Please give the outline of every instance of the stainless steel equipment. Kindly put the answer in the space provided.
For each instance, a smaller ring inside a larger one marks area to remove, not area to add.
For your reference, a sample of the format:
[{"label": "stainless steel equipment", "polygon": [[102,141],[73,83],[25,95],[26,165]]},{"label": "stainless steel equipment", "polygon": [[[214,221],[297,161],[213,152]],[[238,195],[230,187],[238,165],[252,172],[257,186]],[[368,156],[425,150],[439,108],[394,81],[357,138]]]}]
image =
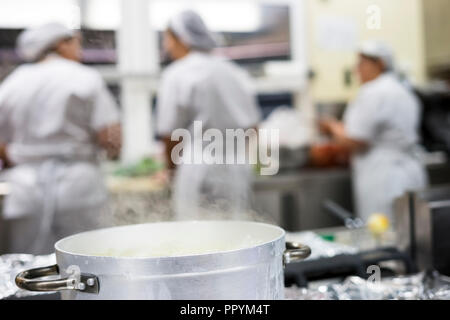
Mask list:
[{"label": "stainless steel equipment", "polygon": [[6,252],[7,248],[7,227],[2,215],[3,209],[3,202],[5,197],[8,193],[9,192],[8,187],[6,183],[0,181],[0,254]]},{"label": "stainless steel equipment", "polygon": [[337,168],[335,169],[314,169],[306,168],[298,171],[282,172],[274,176],[257,176],[253,185],[255,208],[259,215],[267,217],[288,231],[300,231],[342,226],[342,221],[338,218],[331,215],[323,206],[324,199],[330,199],[339,204],[348,210],[353,212],[352,189],[350,170]]},{"label": "stainless steel equipment", "polygon": [[444,186],[434,187],[421,192],[414,193],[410,193],[396,200],[395,205],[395,226],[397,234],[397,244],[400,248],[408,251],[412,258],[416,263],[419,270],[434,269],[445,275],[450,275],[450,186]]},{"label": "stainless steel equipment", "polygon": [[325,199],[323,205],[325,209],[326,209],[335,216],[342,220],[345,226],[349,229],[356,229],[364,227],[364,222],[361,218],[357,217],[355,217],[353,213],[350,212],[333,201],[329,199]]},{"label": "stainless steel equipment", "polygon": [[297,169],[303,167],[308,163],[309,159],[309,146],[303,146],[292,149],[284,146],[280,146],[279,151],[279,169],[280,171]]},{"label": "stainless steel equipment", "polygon": [[[17,276],[16,284],[23,289],[35,291],[62,291],[62,299],[282,299],[284,295],[283,264],[301,260],[310,255],[309,247],[293,243],[285,243],[285,231],[277,226],[252,222],[226,221],[195,221],[193,222],[168,222],[136,225],[96,230],[75,235],[58,241],[55,245],[57,265],[24,271]],[[57,280],[35,280],[50,275],[61,275]]]}]

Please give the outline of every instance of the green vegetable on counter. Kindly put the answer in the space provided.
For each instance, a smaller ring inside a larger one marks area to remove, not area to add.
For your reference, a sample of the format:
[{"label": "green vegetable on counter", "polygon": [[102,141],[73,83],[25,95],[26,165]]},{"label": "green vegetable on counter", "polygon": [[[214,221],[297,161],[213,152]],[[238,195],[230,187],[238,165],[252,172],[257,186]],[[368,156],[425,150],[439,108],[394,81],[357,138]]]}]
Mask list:
[{"label": "green vegetable on counter", "polygon": [[324,240],[331,242],[334,242],[335,240],[335,235],[333,234],[323,234],[319,236]]},{"label": "green vegetable on counter", "polygon": [[146,176],[154,174],[160,170],[164,169],[164,164],[161,162],[149,157],[146,157],[136,164],[121,167],[114,171],[114,175],[121,176],[131,177]]}]

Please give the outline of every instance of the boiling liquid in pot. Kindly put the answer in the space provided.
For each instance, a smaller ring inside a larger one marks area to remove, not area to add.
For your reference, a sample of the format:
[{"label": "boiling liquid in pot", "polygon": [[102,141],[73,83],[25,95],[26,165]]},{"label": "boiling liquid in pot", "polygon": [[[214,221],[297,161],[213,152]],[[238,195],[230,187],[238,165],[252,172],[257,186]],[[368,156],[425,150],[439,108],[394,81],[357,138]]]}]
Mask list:
[{"label": "boiling liquid in pot", "polygon": [[230,242],[226,243],[217,241],[192,243],[187,244],[177,241],[173,241],[155,244],[153,243],[142,244],[137,246],[118,248],[120,247],[112,247],[103,251],[93,252],[93,255],[99,256],[114,257],[166,257],[214,253],[241,249],[258,245],[262,243],[261,239],[255,239],[249,235],[237,242]]}]

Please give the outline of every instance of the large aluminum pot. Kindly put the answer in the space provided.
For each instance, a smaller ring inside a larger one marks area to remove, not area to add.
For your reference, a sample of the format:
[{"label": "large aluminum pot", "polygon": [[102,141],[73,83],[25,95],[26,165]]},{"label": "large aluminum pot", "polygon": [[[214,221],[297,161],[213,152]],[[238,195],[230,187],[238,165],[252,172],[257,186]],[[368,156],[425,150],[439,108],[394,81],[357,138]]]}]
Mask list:
[{"label": "large aluminum pot", "polygon": [[[291,243],[285,244],[285,231],[277,226],[252,222],[228,221],[191,221],[189,222],[169,222],[135,225],[103,229],[82,233],[62,239],[55,244],[57,265],[25,271],[16,276],[16,284],[21,288],[34,291],[62,291],[62,299],[282,299],[284,290],[283,268],[285,263],[301,260],[310,255],[309,247]],[[51,275],[59,275],[58,279],[49,280],[39,279]]]}]

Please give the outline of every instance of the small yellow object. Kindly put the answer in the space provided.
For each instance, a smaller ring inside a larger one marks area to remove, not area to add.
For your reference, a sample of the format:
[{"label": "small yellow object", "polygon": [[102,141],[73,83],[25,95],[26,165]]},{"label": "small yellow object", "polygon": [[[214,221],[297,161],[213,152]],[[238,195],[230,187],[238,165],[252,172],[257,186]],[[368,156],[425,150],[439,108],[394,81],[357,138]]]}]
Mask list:
[{"label": "small yellow object", "polygon": [[386,232],[390,225],[389,219],[388,218],[385,214],[379,213],[373,213],[369,218],[367,225],[371,233],[375,235],[375,236],[379,236]]}]

